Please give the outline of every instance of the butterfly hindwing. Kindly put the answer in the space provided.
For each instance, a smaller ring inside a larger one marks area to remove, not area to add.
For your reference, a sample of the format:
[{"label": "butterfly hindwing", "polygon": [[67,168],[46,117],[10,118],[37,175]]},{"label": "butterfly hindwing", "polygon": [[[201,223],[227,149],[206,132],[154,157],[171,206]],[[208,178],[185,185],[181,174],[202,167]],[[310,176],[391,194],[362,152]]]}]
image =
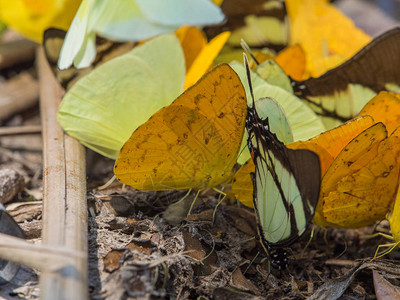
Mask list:
[{"label": "butterfly hindwing", "polygon": [[228,180],[232,175],[232,169],[236,162],[244,131],[246,111],[246,103],[245,92],[238,76],[228,65],[224,64],[218,66],[201,78],[197,83],[182,94],[171,104],[159,110],[146,122],[134,131],[119,153],[114,169],[116,177],[121,181],[138,189],[151,190],[158,190],[213,187]]},{"label": "butterfly hindwing", "polygon": [[377,221],[382,220],[393,204],[397,187],[399,171],[398,158],[398,150],[400,145],[399,132],[389,136],[383,123],[377,123],[362,132],[347,144],[335,159],[324,176],[321,185],[321,198],[319,202],[318,213],[323,221],[322,225],[348,228],[356,228],[371,225]]},{"label": "butterfly hindwing", "polygon": [[278,0],[254,0],[250,2],[246,0],[224,0],[220,6],[227,18],[225,23],[219,26],[214,26],[206,28],[207,35],[212,37],[217,35],[222,31],[228,30],[233,32],[228,44],[233,47],[239,47],[241,39],[245,39],[249,45],[257,47],[268,47],[277,50],[284,48],[288,42],[288,22],[286,16],[286,11],[284,1]]},{"label": "butterfly hindwing", "polygon": [[319,194],[320,186],[320,165],[319,158],[317,154],[311,151],[307,150],[297,150],[287,149],[287,151],[290,163],[291,169],[298,185],[302,199],[307,222],[311,221],[314,213],[314,208],[317,204]]}]

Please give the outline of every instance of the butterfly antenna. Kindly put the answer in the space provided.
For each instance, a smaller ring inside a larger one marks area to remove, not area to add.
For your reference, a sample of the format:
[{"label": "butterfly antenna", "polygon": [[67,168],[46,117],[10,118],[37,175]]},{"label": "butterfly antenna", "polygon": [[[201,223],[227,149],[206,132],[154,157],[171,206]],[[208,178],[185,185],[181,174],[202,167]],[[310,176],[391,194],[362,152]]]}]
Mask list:
[{"label": "butterfly antenna", "polygon": [[254,109],[255,107],[255,102],[253,90],[251,79],[251,75],[248,61],[247,56],[245,53],[243,53],[244,63],[246,71],[246,75],[248,82],[250,92],[252,99],[252,103]]},{"label": "butterfly antenna", "polygon": [[241,40],[240,44],[242,48],[251,58],[257,66],[260,65],[260,64],[255,57],[252,52],[250,48],[247,43],[246,43],[244,39],[241,39]]}]

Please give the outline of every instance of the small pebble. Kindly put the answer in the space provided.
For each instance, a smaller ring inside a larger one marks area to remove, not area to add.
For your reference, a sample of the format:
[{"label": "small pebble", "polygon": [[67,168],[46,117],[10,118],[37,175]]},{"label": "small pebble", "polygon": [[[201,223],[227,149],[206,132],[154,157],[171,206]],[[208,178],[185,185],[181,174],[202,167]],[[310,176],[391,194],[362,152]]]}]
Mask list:
[{"label": "small pebble", "polygon": [[23,190],[25,183],[23,176],[14,170],[9,168],[0,169],[0,203],[6,203],[12,200],[17,194]]}]

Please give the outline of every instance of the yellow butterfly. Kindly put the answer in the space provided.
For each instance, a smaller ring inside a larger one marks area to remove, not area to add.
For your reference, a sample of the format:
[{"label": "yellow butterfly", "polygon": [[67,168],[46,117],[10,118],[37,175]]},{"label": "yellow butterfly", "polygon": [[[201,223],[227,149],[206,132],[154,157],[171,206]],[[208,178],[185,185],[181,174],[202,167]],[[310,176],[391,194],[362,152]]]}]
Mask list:
[{"label": "yellow butterfly", "polygon": [[[393,248],[397,247],[400,243],[400,189],[398,189],[393,209],[388,212],[387,217],[388,221],[389,221],[393,239],[394,243],[380,246],[390,247],[390,249],[381,254],[384,255],[390,252]],[[378,246],[377,252],[379,251],[379,247]]]},{"label": "yellow butterfly", "polygon": [[399,167],[398,163],[400,144],[400,135],[398,131],[389,136],[383,123],[376,123],[358,135],[340,152],[323,177],[321,185],[321,192],[313,222],[321,226],[330,226],[350,228],[355,228],[370,225],[384,218],[386,214],[392,207],[398,183]]},{"label": "yellow butterfly", "polygon": [[184,90],[196,83],[200,78],[203,75],[208,71],[218,53],[220,52],[230,36],[230,32],[224,32],[215,37],[207,43],[207,39],[204,33],[199,28],[184,26],[176,31],[176,34],[181,43],[184,53],[187,73],[186,74]]},{"label": "yellow butterfly", "polygon": [[303,79],[310,77],[317,77],[323,74],[327,71],[339,65],[351,57],[364,46],[371,41],[370,37],[355,26],[351,20],[331,4],[327,1],[315,0],[287,0],[285,1],[290,21],[290,45],[299,44],[303,49],[306,56],[306,68]]}]

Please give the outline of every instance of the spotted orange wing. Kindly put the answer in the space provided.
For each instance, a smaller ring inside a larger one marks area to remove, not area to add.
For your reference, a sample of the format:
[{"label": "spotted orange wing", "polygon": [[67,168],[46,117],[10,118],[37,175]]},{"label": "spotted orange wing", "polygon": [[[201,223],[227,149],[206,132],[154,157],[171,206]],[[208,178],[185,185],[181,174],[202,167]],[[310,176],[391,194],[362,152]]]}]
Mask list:
[{"label": "spotted orange wing", "polygon": [[197,83],[182,94],[170,105],[161,109],[135,131],[122,148],[115,164],[114,171],[118,180],[135,188],[146,190],[159,190],[213,187],[231,178],[233,165],[235,165],[243,136],[247,106],[244,89],[237,75],[226,63],[218,66],[201,78]]},{"label": "spotted orange wing", "polygon": [[367,115],[372,116],[375,121],[384,123],[388,132],[391,133],[400,125],[400,94],[386,91],[383,91],[369,101],[360,112],[358,116]]},{"label": "spotted orange wing", "polygon": [[319,220],[320,225],[350,228],[355,228],[373,224],[377,221],[382,220],[393,205],[398,183],[399,171],[399,163],[400,135],[396,132],[389,137],[383,123],[377,123],[358,135],[341,151],[324,176],[321,185],[321,192],[318,204]]},{"label": "spotted orange wing", "polygon": [[334,160],[346,145],[354,138],[364,130],[370,127],[375,123],[373,118],[369,116],[364,116],[362,117],[356,118],[348,122],[333,129],[327,131],[307,141],[299,141],[289,144],[288,147],[292,149],[307,149],[315,152],[319,155],[321,164],[321,177],[323,177],[327,170]]}]

